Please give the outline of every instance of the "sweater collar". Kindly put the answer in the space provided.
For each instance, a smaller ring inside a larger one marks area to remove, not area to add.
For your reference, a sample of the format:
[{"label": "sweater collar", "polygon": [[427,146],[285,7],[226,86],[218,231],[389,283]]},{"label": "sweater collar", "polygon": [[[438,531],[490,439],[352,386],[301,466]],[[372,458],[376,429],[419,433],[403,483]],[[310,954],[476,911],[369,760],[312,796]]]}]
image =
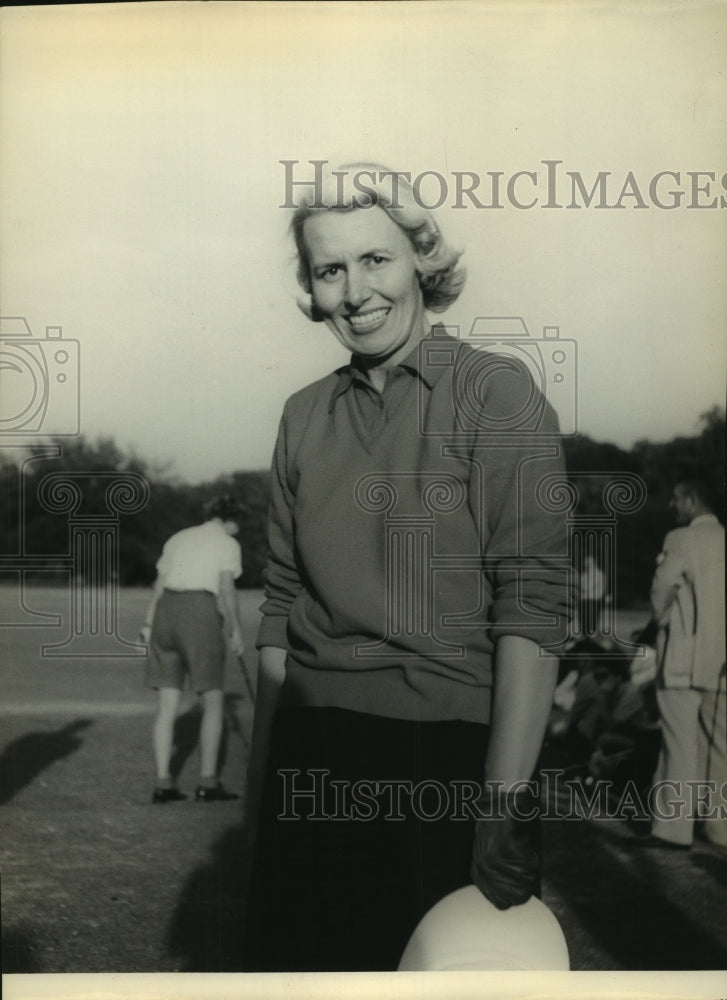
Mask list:
[{"label": "sweater collar", "polygon": [[[435,324],[427,335],[418,342],[409,354],[397,367],[405,371],[413,378],[417,378],[430,390],[435,386],[445,369],[454,362],[458,339],[447,333],[445,327],[440,324]],[[357,355],[352,355],[349,363],[334,371],[337,379],[332,392],[328,410],[332,411],[337,399],[346,393],[356,381],[368,382],[368,377],[364,367]]]}]

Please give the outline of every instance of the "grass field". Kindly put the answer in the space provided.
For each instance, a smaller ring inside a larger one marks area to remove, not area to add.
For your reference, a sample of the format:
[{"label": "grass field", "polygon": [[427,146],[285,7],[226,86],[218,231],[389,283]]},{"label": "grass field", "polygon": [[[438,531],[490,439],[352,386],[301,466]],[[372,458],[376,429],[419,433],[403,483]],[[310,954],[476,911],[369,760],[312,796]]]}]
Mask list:
[{"label": "grass field", "polygon": [[[160,809],[149,802],[154,777],[149,736],[155,696],[142,687],[143,659],[110,656],[60,659],[41,655],[41,646],[64,641],[64,626],[38,627],[0,627],[2,729],[0,783],[3,955],[4,972],[104,972],[237,971],[240,967],[245,871],[244,773],[252,722],[254,675],[246,681],[235,661],[228,664],[227,724],[222,756],[222,779],[244,796],[240,801],[203,806],[190,802]],[[557,821],[545,824],[544,899],[560,920],[568,942],[573,970],[710,969],[727,968],[726,912],[727,853],[700,843],[688,856],[639,855],[630,845],[625,825],[615,821]],[[31,620],[31,612],[60,614],[67,623],[68,595],[61,589],[31,589],[22,608],[14,588],[0,588],[0,622]],[[197,708],[194,699],[187,699],[178,723],[176,761],[180,787],[190,792],[196,783]],[[117,636],[133,643],[150,595],[142,589],[121,592]],[[259,592],[239,592],[246,642],[252,651],[258,619]],[[624,638],[643,621],[643,613],[622,614],[619,629]]]},{"label": "grass field", "polygon": [[[144,658],[57,659],[41,656],[41,646],[64,640],[63,628],[0,628],[4,665],[0,679],[4,746],[0,759],[0,802],[4,970],[30,972],[168,971],[196,967],[228,967],[235,941],[222,940],[217,928],[223,924],[235,937],[235,921],[222,919],[232,906],[242,913],[241,888],[233,889],[230,872],[246,858],[241,802],[161,808],[149,804],[154,776],[149,736],[156,696],[143,687]],[[234,657],[227,665],[226,730],[222,750],[222,778],[229,787],[242,793],[253,708],[247,684]],[[192,792],[196,783],[198,715],[195,697],[187,695],[178,721],[175,760],[180,787]],[[150,594],[142,589],[122,591],[117,635],[133,643],[144,617]],[[32,589],[26,603],[34,611],[62,613],[68,597],[62,589]],[[239,592],[246,644],[253,651],[261,593]],[[17,611],[14,590],[0,589],[0,620],[6,621]],[[226,844],[232,849],[224,867],[224,888],[217,884],[221,875],[215,859]]]}]

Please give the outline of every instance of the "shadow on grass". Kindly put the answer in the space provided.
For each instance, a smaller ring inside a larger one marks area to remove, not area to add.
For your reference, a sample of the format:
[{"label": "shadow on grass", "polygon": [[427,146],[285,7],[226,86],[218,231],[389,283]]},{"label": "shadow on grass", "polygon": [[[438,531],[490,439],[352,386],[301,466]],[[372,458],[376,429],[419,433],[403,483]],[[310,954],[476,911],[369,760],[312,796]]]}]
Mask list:
[{"label": "shadow on grass", "polygon": [[24,735],[8,744],[0,757],[0,805],[7,803],[23,788],[28,785],[42,772],[57,760],[67,757],[81,747],[83,742],[76,734],[93,724],[91,719],[79,719],[51,732],[37,732]]},{"label": "shadow on grass", "polygon": [[21,974],[33,973],[41,971],[33,943],[34,937],[25,926],[13,929],[4,929],[2,933],[1,954],[3,974]]},{"label": "shadow on grass", "polygon": [[[198,744],[202,712],[199,702],[195,702],[184,713],[180,714],[175,722],[173,738],[173,752],[170,764],[170,773],[174,779],[178,778],[186,763]],[[242,701],[242,695],[231,693],[224,695],[223,728],[218,757],[218,774],[223,770],[227,757],[230,734],[243,734],[237,709],[238,702]]]},{"label": "shadow on grass", "polygon": [[[727,964],[727,944],[720,940],[725,904],[705,898],[699,921],[693,920],[668,891],[671,869],[643,853],[620,859],[613,848],[625,849],[622,837],[611,838],[587,822],[546,823],[549,830],[546,843],[548,896],[559,899],[566,911],[556,913],[566,935],[573,971],[720,970]],[[245,969],[243,950],[245,912],[249,858],[243,821],[226,831],[215,843],[209,863],[196,869],[186,882],[168,931],[167,946],[183,972],[239,972]],[[724,875],[727,859],[706,855],[680,859],[680,864],[691,865],[696,875],[703,864],[713,876]],[[545,899],[556,910],[553,899]]]},{"label": "shadow on grass", "polygon": [[[727,849],[712,848],[713,853],[704,853],[696,855],[693,859],[695,865],[700,869],[717,884],[727,889]],[[721,924],[723,928],[727,926],[727,895],[724,896],[725,901]]]},{"label": "shadow on grass", "polygon": [[[167,950],[175,957],[181,972],[237,972],[243,969],[242,954],[246,893],[249,862],[246,827],[240,809],[233,806],[230,815],[233,825],[223,832],[213,846],[210,863],[197,867],[187,879],[172,917],[167,934]],[[198,704],[178,718],[175,728],[175,748],[171,770],[176,777],[198,743],[201,710]],[[246,745],[247,739],[240,721],[237,704],[244,698],[238,694],[226,694],[224,702],[224,723],[219,755],[218,772],[224,769],[231,735],[240,736]]]},{"label": "shadow on grass", "polygon": [[593,960],[584,962],[589,940],[599,949],[605,962],[596,969],[649,970],[718,970],[727,966],[727,943],[720,938],[725,919],[724,898],[719,904],[717,894],[703,893],[698,909],[699,923],[689,917],[686,907],[680,907],[669,881],[680,875],[703,879],[702,869],[709,879],[726,876],[727,858],[694,853],[667,859],[629,842],[606,824],[561,821],[545,823],[545,857],[549,890],[567,907],[567,915],[559,917],[568,941],[572,970],[594,970]]},{"label": "shadow on grass", "polygon": [[179,963],[179,972],[240,972],[243,968],[244,921],[248,866],[249,867],[246,826],[241,822],[223,832],[214,845],[210,863],[196,869],[188,879],[179,900],[168,931],[167,948]]}]

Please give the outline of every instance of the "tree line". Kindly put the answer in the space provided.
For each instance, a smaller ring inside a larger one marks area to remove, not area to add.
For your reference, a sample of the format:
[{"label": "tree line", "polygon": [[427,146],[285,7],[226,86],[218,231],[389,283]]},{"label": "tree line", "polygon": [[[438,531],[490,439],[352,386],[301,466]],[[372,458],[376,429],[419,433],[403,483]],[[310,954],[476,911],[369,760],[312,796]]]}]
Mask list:
[{"label": "tree line", "polygon": [[[269,496],[269,472],[264,470],[234,472],[204,483],[188,484],[151,465],[137,455],[123,452],[110,437],[92,441],[81,437],[29,445],[22,459],[0,452],[0,483],[6,513],[0,522],[0,553],[4,556],[27,555],[47,559],[47,570],[37,571],[39,580],[51,580],[54,560],[68,554],[69,535],[68,514],[50,513],[39,495],[39,485],[49,473],[81,473],[84,510],[101,514],[106,511],[104,497],[110,474],[133,473],[147,481],[149,500],[136,514],[120,514],[119,583],[128,586],[151,584],[163,543],[173,532],[202,520],[205,502],[219,493],[235,493],[245,505],[240,534],[244,567],[241,587],[260,588],[267,553],[266,519]],[[716,406],[702,415],[698,432],[660,444],[641,439],[629,451],[582,435],[563,440],[568,473],[578,484],[580,498],[577,515],[600,515],[603,481],[627,472],[641,477],[646,487],[646,500],[640,510],[616,518],[616,578],[609,583],[620,604],[646,601],[655,561],[665,534],[675,524],[668,505],[674,483],[683,478],[700,478],[712,491],[716,513],[724,522],[725,413]]]}]

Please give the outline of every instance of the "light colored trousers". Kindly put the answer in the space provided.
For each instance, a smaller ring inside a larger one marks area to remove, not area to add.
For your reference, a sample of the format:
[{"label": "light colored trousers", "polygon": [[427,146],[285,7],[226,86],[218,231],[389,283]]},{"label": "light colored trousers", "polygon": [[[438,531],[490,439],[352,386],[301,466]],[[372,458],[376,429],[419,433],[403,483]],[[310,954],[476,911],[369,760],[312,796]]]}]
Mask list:
[{"label": "light colored trousers", "polygon": [[[662,728],[662,744],[654,782],[654,793],[651,830],[654,835],[679,844],[692,844],[695,819],[703,820],[705,837],[714,843],[727,847],[727,693],[724,689],[714,692],[691,689],[662,688],[656,692]],[[697,787],[696,782],[714,782],[715,792],[710,795],[707,787]],[[660,782],[668,782],[657,790]]]}]

